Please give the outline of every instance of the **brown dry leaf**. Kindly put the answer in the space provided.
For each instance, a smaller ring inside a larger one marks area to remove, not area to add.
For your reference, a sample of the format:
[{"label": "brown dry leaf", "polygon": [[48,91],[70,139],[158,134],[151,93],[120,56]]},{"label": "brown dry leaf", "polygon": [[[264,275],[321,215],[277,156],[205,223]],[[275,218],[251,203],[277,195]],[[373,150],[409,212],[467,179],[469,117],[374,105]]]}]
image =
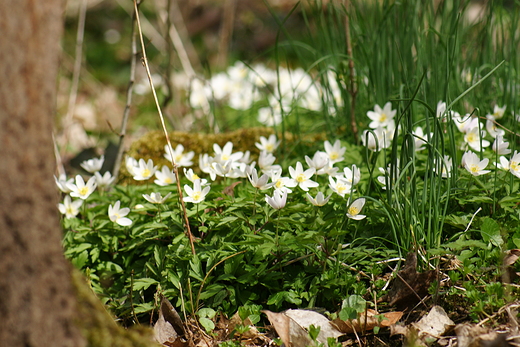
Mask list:
[{"label": "brown dry leaf", "polygon": [[[337,317],[333,322],[342,333],[349,333],[366,331],[370,331],[377,327],[389,327],[395,324],[400,320],[404,313],[399,311],[393,312],[389,312],[381,314],[377,313],[377,311],[372,309],[368,309],[366,313],[364,312],[360,314],[358,319],[356,319],[349,321],[344,321]],[[380,319],[380,316],[384,316],[383,320]]]},{"label": "brown dry leaf", "polygon": [[457,347],[471,347],[482,346],[505,347],[510,345],[507,340],[507,334],[503,333],[499,333],[495,331],[490,331],[486,328],[481,326],[476,325],[464,324],[460,324],[455,327],[455,331],[457,335]]},{"label": "brown dry leaf", "polygon": [[166,346],[182,347],[186,345],[186,343],[182,338],[185,333],[182,321],[175,309],[168,300],[163,296],[161,296],[161,306],[159,312],[159,317],[154,327],[154,333],[156,341]]},{"label": "brown dry leaf", "polygon": [[502,266],[502,281],[505,283],[512,283],[518,276],[513,266],[515,262],[519,259],[520,255],[520,249],[513,249],[505,252],[503,261]]},{"label": "brown dry leaf", "polygon": [[[431,344],[430,338],[438,338],[450,330],[455,324],[447,315],[443,308],[439,306],[433,306],[429,313],[421,318],[420,322],[413,323],[407,326],[400,325],[398,324],[391,326],[391,336],[397,334],[404,335],[408,345],[422,346],[426,346]],[[458,347],[462,346],[458,344]],[[469,346],[461,345],[465,347]]]},{"label": "brown dry leaf", "polygon": [[456,325],[448,316],[445,311],[442,307],[435,305],[437,306],[433,306],[429,313],[421,318],[419,322],[411,324],[418,330],[419,337],[428,336],[439,337],[444,334],[450,329]]},{"label": "brown dry leaf", "polygon": [[312,344],[308,332],[308,328],[312,325],[321,329],[316,340],[326,346],[328,337],[336,338],[342,335],[331,323],[326,317],[316,312],[308,310],[289,310],[279,313],[264,310],[263,312],[267,315],[269,320],[282,340],[285,345],[289,347],[304,347]]},{"label": "brown dry leaf", "polygon": [[237,181],[228,186],[223,189],[223,193],[226,195],[231,196],[229,197],[234,197],[234,189],[237,185],[242,183],[241,181]]},{"label": "brown dry leaf", "polygon": [[405,263],[402,269],[398,272],[397,276],[393,281],[392,286],[387,294],[383,298],[384,301],[388,301],[390,305],[394,305],[401,310],[411,309],[414,306],[428,294],[428,290],[431,284],[436,280],[437,276],[436,270],[430,270],[419,274],[416,270],[417,264],[417,254],[411,251],[407,256]]}]

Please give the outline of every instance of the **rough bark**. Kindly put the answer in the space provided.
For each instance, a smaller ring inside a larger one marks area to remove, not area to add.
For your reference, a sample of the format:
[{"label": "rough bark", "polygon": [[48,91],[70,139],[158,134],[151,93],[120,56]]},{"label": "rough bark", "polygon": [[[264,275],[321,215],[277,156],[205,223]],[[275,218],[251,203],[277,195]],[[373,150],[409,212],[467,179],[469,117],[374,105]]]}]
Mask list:
[{"label": "rough bark", "polygon": [[0,318],[0,346],[82,346],[87,345],[75,323],[74,316],[76,305],[74,290],[71,281],[70,267],[64,258],[61,243],[61,230],[57,213],[58,196],[53,181],[54,168],[53,147],[51,135],[55,106],[56,79],[60,52],[59,43],[62,31],[62,0],[33,1],[22,0],[18,1],[0,1],[0,100]]}]

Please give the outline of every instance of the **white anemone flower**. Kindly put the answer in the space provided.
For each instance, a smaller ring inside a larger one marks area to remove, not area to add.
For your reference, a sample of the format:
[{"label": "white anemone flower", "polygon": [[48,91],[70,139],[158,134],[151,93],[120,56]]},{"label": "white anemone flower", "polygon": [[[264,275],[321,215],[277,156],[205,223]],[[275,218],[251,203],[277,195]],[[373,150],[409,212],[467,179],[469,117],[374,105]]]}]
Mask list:
[{"label": "white anemone flower", "polygon": [[274,190],[273,192],[273,196],[271,197],[267,195],[265,197],[266,202],[272,207],[275,209],[279,210],[285,207],[287,199],[287,191]]},{"label": "white anemone flower", "polygon": [[483,130],[479,131],[479,127],[474,127],[474,128],[470,130],[466,133],[464,137],[464,141],[474,150],[479,152],[490,145],[490,142],[482,138],[484,138],[486,134],[487,133]]},{"label": "white anemone flower", "polygon": [[125,165],[128,172],[131,176],[133,176],[137,173],[135,173],[135,168],[139,165],[137,160],[135,158],[128,156],[125,159]]},{"label": "white anemone flower", "polygon": [[269,179],[269,175],[265,174],[263,174],[259,179],[258,174],[256,168],[252,168],[251,172],[252,173],[247,175],[250,182],[251,182],[252,186],[260,190],[264,190],[269,188],[273,186],[275,184],[273,183],[267,183]]},{"label": "white anemone flower", "polygon": [[134,166],[133,170],[134,174],[133,178],[135,179],[133,180],[146,180],[153,176],[157,170],[157,166],[154,166],[152,159],[149,159],[146,163],[144,159],[140,159],[138,162],[138,166]]},{"label": "white anemone flower", "polygon": [[109,205],[108,211],[109,219],[113,222],[118,224],[122,226],[128,226],[132,224],[132,222],[129,218],[125,217],[129,214],[130,210],[131,209],[127,207],[123,208],[120,208],[120,200],[116,201],[114,205]]},{"label": "white anemone flower", "polygon": [[217,144],[215,143],[213,147],[215,153],[214,160],[218,162],[233,161],[238,161],[242,158],[243,154],[244,153],[240,152],[232,153],[233,147],[233,143],[228,141],[222,148]]},{"label": "white anemone flower", "polygon": [[96,183],[96,179],[93,175],[85,184],[83,177],[78,174],[75,179],[75,184],[67,184],[67,186],[70,190],[71,197],[76,197],[80,198],[84,200],[88,198],[92,194],[96,188],[97,184]]},{"label": "white anemone flower", "polygon": [[266,174],[271,175],[271,173],[275,171],[279,171],[282,169],[280,165],[274,164],[274,163],[276,159],[272,154],[265,151],[261,151],[259,157],[258,161],[258,165],[261,171]]},{"label": "white anemone flower", "polygon": [[293,191],[289,188],[293,188],[297,186],[298,184],[294,179],[287,177],[282,177],[282,171],[281,169],[279,170],[275,170],[271,172],[271,180],[275,189],[275,190],[279,190],[283,192],[291,193]]},{"label": "white anemone flower", "polygon": [[360,213],[365,203],[365,198],[361,198],[357,199],[348,207],[347,214],[346,214],[348,218],[356,220],[361,220],[365,218],[367,216],[360,214]]},{"label": "white anemone flower", "polygon": [[92,174],[101,170],[102,166],[104,162],[104,157],[103,155],[99,158],[94,158],[87,160],[83,161],[80,165],[83,169]]},{"label": "white anemone flower", "polygon": [[446,116],[446,112],[447,106],[445,102],[441,101],[439,101],[436,108],[436,116],[437,118],[441,118],[445,121]]},{"label": "white anemone flower", "polygon": [[325,151],[329,158],[329,161],[331,165],[335,163],[340,162],[344,160],[343,156],[346,150],[346,147],[341,146],[341,144],[340,140],[336,140],[332,146],[329,141],[325,141],[324,143]]},{"label": "white anemone flower", "polygon": [[373,121],[369,125],[369,127],[374,129],[380,127],[386,127],[392,123],[396,113],[396,110],[392,110],[392,106],[391,102],[387,102],[383,108],[376,104],[373,111],[368,111],[367,116]]},{"label": "white anemone flower", "polygon": [[309,167],[311,168],[315,168],[319,175],[319,170],[323,169],[324,167],[328,166],[329,162],[329,158],[327,154],[325,152],[317,151],[316,151],[312,159],[310,157],[306,156],[305,157],[306,162]]},{"label": "white anemone flower", "polygon": [[499,163],[497,163],[495,162],[494,164],[498,169],[506,171],[510,171],[510,165],[509,161],[506,157],[502,156],[499,159]]},{"label": "white anemone flower", "polygon": [[469,151],[463,154],[462,160],[462,164],[467,171],[474,176],[482,175],[490,172],[490,170],[484,170],[488,164],[489,159],[485,158],[481,161],[475,153]]},{"label": "white anemone flower", "polygon": [[269,152],[267,153],[272,153],[277,149],[281,142],[281,141],[277,140],[277,138],[275,134],[271,134],[268,139],[263,136],[260,136],[259,141],[260,139],[260,143],[255,143],[255,145],[259,150]]},{"label": "white anemone flower", "polygon": [[167,166],[163,166],[161,170],[157,170],[155,173],[156,180],[155,178],[154,183],[160,186],[167,186],[171,184],[176,183],[176,177],[174,172]]},{"label": "white anemone flower", "polygon": [[206,179],[204,179],[200,178],[197,174],[194,173],[193,169],[188,169],[184,168],[184,172],[185,176],[189,181],[194,182],[197,180],[200,180],[201,182],[201,186],[207,185],[208,184]]},{"label": "white anemone flower", "polygon": [[365,130],[362,135],[361,139],[364,146],[373,151],[378,151],[382,149],[390,147],[391,141],[392,136],[389,131],[387,131],[380,126],[372,131]]},{"label": "white anemone flower", "polygon": [[339,177],[335,179],[331,176],[329,176],[329,187],[336,193],[342,197],[345,197],[346,194],[349,194],[354,191],[351,186],[346,180]]},{"label": "white anemone flower", "polygon": [[503,136],[500,135],[496,137],[494,142],[492,146],[493,151],[494,151],[499,155],[503,155],[511,153],[511,151],[508,147],[509,143],[505,141],[504,140]]},{"label": "white anemone flower", "polygon": [[306,198],[308,202],[315,206],[316,206],[320,207],[325,205],[329,200],[331,196],[332,195],[330,195],[325,198],[324,194],[322,192],[318,192],[316,198],[314,198],[308,193],[306,193]]},{"label": "white anemone flower", "polygon": [[509,162],[509,171],[515,176],[520,178],[520,153],[516,151],[515,151],[513,156],[512,157]]},{"label": "white anemone flower", "polygon": [[[182,167],[189,167],[193,165],[193,161],[192,160],[195,154],[193,151],[188,152],[184,154],[184,146],[179,143],[173,151],[172,149],[174,162],[177,166]],[[164,146],[165,152],[164,156],[168,161],[172,162],[172,154],[170,151],[168,144]]]},{"label": "white anemone flower", "polygon": [[494,138],[498,136],[504,136],[506,131],[498,127],[494,117],[489,115],[487,116],[486,125],[486,129],[489,134]]},{"label": "white anemone flower", "polygon": [[495,118],[493,119],[500,119],[503,117],[507,106],[505,105],[501,107],[500,108],[497,104],[496,106],[495,104],[492,116]]},{"label": "white anemone flower", "polygon": [[353,186],[358,184],[360,180],[360,174],[361,176],[360,169],[354,164],[353,163],[352,168],[346,167],[344,169],[344,177],[347,182],[351,185]]},{"label": "white anemone flower", "polygon": [[64,199],[63,203],[59,203],[58,206],[60,213],[64,214],[66,219],[75,218],[79,213],[79,209],[82,205],[83,204],[83,200],[78,200],[72,201],[71,197],[68,194]]},{"label": "white anemone flower", "polygon": [[66,175],[65,174],[61,174],[58,179],[56,176],[54,176],[56,184],[60,191],[66,194],[70,193],[71,191],[67,185],[74,184],[74,180],[73,178],[67,179]]},{"label": "white anemone flower", "polygon": [[445,154],[442,160],[438,160],[436,157],[434,160],[434,164],[433,171],[437,173],[440,173],[442,178],[447,178],[451,177],[451,172],[453,164],[452,158]]},{"label": "white anemone flower", "polygon": [[115,177],[113,177],[109,171],[105,172],[102,176],[97,170],[94,174],[94,176],[96,179],[97,186],[103,189],[107,188],[109,186],[115,181]]},{"label": "white anemone flower", "polygon": [[212,166],[212,164],[214,160],[214,158],[209,156],[208,154],[201,154],[199,157],[199,167],[201,171],[205,173],[210,175],[211,180],[215,181],[216,177],[216,173]]},{"label": "white anemone flower", "polygon": [[315,174],[316,170],[315,168],[310,168],[304,171],[301,162],[296,162],[296,168],[289,167],[289,171],[290,175],[297,183],[300,188],[305,191],[309,191],[309,188],[317,187],[320,185],[316,182],[309,179]]},{"label": "white anemone flower", "polygon": [[426,135],[421,127],[416,127],[416,128],[412,133],[414,138],[415,150],[416,151],[420,151],[425,149],[424,145],[426,145],[429,138],[433,137],[433,132],[428,135]]},{"label": "white anemone flower", "polygon": [[144,194],[142,195],[144,199],[153,204],[161,204],[165,202],[171,195],[172,194],[171,192],[166,195],[163,198],[160,192],[153,192],[150,194]]},{"label": "white anemone flower", "polygon": [[206,195],[208,194],[210,190],[210,186],[205,186],[202,190],[201,184],[201,180],[196,180],[194,183],[194,187],[192,188],[188,185],[184,185],[184,189],[187,195],[182,199],[186,202],[199,203],[205,200]]}]

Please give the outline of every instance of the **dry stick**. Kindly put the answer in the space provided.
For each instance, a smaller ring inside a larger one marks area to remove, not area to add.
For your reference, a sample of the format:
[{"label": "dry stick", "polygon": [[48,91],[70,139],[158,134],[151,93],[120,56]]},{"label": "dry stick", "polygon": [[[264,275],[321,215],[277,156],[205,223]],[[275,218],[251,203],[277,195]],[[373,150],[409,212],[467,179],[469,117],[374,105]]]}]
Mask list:
[{"label": "dry stick", "polygon": [[347,55],[349,60],[350,82],[350,89],[348,90],[351,96],[351,106],[350,110],[351,122],[351,126],[355,141],[358,142],[358,131],[355,114],[356,101],[356,97],[358,92],[356,79],[355,74],[351,40],[350,29],[350,23],[348,10],[350,4],[350,0],[345,0],[345,30],[347,51]]},{"label": "dry stick", "polygon": [[190,35],[187,28],[179,6],[179,0],[172,0],[171,7],[170,17],[172,22],[175,26],[180,37],[180,39],[192,65],[196,71],[200,71],[202,67],[198,54],[192,43],[190,39]]},{"label": "dry stick", "polygon": [[236,0],[226,0],[224,4],[223,17],[221,26],[220,31],[220,37],[218,53],[217,58],[217,66],[222,68],[226,66],[228,59],[229,43],[233,34],[235,13],[236,11]]},{"label": "dry stick", "polygon": [[75,56],[72,81],[69,97],[67,111],[64,122],[64,143],[68,143],[68,129],[72,123],[73,116],[77,97],[77,93],[79,81],[79,76],[81,71],[82,59],[83,58],[82,51],[84,35],[85,24],[87,4],[87,0],[82,0],[79,9],[79,15],[77,33],[76,37]]},{"label": "dry stick", "polygon": [[113,169],[113,177],[118,177],[121,165],[124,148],[124,139],[126,135],[126,129],[131,107],[133,91],[133,87],[135,82],[135,76],[137,61],[137,54],[138,56],[137,47],[136,36],[137,34],[135,29],[136,21],[136,13],[132,13],[132,17],[131,40],[131,45],[132,55],[131,62],[129,83],[127,89],[126,103],[120,132],[119,135],[119,143],[118,150]]},{"label": "dry stick", "polygon": [[194,244],[193,236],[190,229],[186,208],[183,200],[183,196],[180,184],[180,179],[177,165],[174,158],[174,155],[171,143],[166,127],[163,115],[159,103],[151,75],[147,58],[145,45],[141,28],[137,2],[137,0],[134,0],[134,8],[137,25],[142,51],[142,61],[148,77],[151,89],[161,122],[162,127],[166,138],[175,176],[179,195],[179,199],[182,209],[186,228],[186,232],[188,236],[193,256],[196,254]]}]

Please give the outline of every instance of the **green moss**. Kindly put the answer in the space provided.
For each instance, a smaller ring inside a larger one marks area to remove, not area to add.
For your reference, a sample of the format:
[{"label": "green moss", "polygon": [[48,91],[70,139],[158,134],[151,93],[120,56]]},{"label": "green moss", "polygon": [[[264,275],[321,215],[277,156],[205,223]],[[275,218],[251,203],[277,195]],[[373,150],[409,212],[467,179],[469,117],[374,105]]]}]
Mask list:
[{"label": "green moss", "polygon": [[125,329],[117,324],[98,298],[96,296],[88,285],[83,275],[77,270],[73,268],[72,273],[73,285],[76,291],[76,295],[78,304],[77,313],[77,325],[85,338],[87,342],[87,347],[154,347],[160,345],[154,341],[151,328],[140,327]]},{"label": "green moss", "polygon": [[[213,144],[217,144],[222,147],[230,140],[233,144],[233,151],[240,151],[244,152],[248,150],[251,152],[251,157],[255,159],[259,155],[259,151],[255,145],[261,136],[267,137],[275,132],[272,128],[259,127],[240,129],[232,132],[216,134],[190,133],[174,131],[169,133],[170,140],[174,149],[179,144],[183,145],[186,151],[194,151],[195,155],[194,159],[195,163],[194,168],[198,167],[197,162],[200,154],[207,153],[211,155],[213,152]],[[151,131],[133,143],[131,145],[127,155],[137,159],[152,159],[155,165],[160,168],[164,165],[171,165],[164,157],[164,148],[167,142],[163,132],[161,131]],[[301,138],[289,133],[285,133],[284,137],[288,147],[300,146],[304,148],[312,148],[316,146],[316,142],[322,142],[326,139],[325,134],[321,133],[309,135]],[[119,184],[145,184],[146,181],[137,182],[131,177],[126,169],[125,165],[122,165],[119,180]]]}]

